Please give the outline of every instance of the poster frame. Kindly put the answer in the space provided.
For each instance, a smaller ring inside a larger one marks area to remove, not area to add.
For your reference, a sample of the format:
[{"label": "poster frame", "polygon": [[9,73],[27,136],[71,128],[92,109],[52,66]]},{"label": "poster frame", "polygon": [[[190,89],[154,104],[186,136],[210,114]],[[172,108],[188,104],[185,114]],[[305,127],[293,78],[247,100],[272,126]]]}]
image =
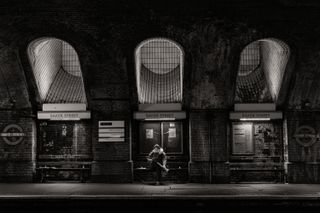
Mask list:
[{"label": "poster frame", "polygon": [[[254,126],[252,122],[232,122],[231,135],[231,140],[232,144],[231,145],[231,154],[235,156],[251,156],[255,154],[254,134]],[[240,152],[235,149],[235,144],[234,127],[237,125],[250,125],[250,132],[251,136],[249,138],[251,139],[248,142],[251,146],[250,152]]]}]

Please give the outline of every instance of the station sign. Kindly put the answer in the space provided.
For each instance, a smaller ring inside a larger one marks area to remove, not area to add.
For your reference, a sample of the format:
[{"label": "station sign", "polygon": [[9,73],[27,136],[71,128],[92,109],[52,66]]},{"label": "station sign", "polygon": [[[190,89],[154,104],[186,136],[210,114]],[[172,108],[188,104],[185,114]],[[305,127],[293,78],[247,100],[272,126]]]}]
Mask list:
[{"label": "station sign", "polygon": [[169,120],[184,119],[186,118],[186,114],[184,111],[181,111],[177,112],[135,112],[134,115],[134,119],[141,120]]},{"label": "station sign", "polygon": [[316,132],[315,128],[312,127],[307,125],[301,125],[303,126],[299,126],[295,131],[295,132],[293,136],[298,144],[304,147],[309,147],[313,145],[315,143],[319,141],[320,137],[319,133]]},{"label": "station sign", "polygon": [[26,134],[24,132],[21,126],[20,126],[16,124],[10,124],[6,126],[0,134],[0,135],[5,142],[6,143],[9,145],[16,145],[20,143],[24,138]]},{"label": "station sign", "polygon": [[269,120],[276,119],[282,119],[282,112],[278,111],[273,111],[275,112],[230,112],[229,118],[232,120],[234,120],[249,119],[247,120],[253,119],[257,120],[262,119],[262,120],[267,119],[271,119]]},{"label": "station sign", "polygon": [[39,120],[75,120],[90,119],[91,117],[90,111],[72,112],[54,112],[38,111],[38,112],[37,116]]}]

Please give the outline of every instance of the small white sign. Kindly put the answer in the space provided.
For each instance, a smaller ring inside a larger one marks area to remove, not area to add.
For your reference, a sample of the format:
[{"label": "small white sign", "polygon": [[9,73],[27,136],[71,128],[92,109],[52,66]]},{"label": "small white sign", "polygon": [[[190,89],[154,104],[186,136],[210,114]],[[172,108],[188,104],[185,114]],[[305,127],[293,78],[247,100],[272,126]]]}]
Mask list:
[{"label": "small white sign", "polygon": [[103,127],[107,128],[122,127],[126,126],[125,125],[124,121],[99,121],[99,128],[105,128]]},{"label": "small white sign", "polygon": [[99,126],[98,133],[98,141],[101,142],[124,142],[125,140],[125,122],[123,121],[99,121],[98,126]]},{"label": "small white sign", "polygon": [[153,139],[154,138],[154,134],[153,129],[146,129],[146,139]]},{"label": "small white sign", "polygon": [[99,128],[99,133],[119,133],[117,132],[122,133],[124,133],[124,128],[107,128],[109,129],[103,128]]},{"label": "small white sign", "polygon": [[99,137],[98,142],[123,142],[126,140],[123,138],[100,138]]},{"label": "small white sign", "polygon": [[124,133],[99,133],[99,138],[105,137],[112,138],[123,138],[124,137]]},{"label": "small white sign", "polygon": [[171,138],[176,138],[176,128],[169,128],[169,133],[168,137]]}]

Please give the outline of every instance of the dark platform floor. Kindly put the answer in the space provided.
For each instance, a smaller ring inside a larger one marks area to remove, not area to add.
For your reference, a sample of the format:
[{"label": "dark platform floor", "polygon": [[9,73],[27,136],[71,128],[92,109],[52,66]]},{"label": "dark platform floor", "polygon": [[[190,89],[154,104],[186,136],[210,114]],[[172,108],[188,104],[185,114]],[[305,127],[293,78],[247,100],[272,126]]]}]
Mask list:
[{"label": "dark platform floor", "polygon": [[230,210],[234,212],[281,212],[291,210],[295,210],[320,211],[320,185],[314,184],[206,184],[175,184],[165,183],[159,186],[151,184],[143,184],[139,183],[127,184],[63,183],[29,184],[8,184],[2,183],[0,186],[0,204],[1,212],[12,212],[12,210],[22,212],[119,212],[121,211],[126,212],[130,211],[143,212],[225,212]]}]

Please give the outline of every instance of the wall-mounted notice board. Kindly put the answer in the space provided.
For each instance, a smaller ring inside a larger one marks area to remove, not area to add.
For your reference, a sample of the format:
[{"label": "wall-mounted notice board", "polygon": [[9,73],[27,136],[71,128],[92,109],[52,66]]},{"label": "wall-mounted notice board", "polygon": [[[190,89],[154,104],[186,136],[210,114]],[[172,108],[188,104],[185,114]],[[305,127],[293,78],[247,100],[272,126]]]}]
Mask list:
[{"label": "wall-mounted notice board", "polygon": [[98,141],[101,142],[124,142],[125,140],[125,122],[123,121],[99,121]]},{"label": "wall-mounted notice board", "polygon": [[237,155],[249,155],[254,154],[253,134],[253,124],[251,123],[233,123],[232,128],[232,154]]}]

